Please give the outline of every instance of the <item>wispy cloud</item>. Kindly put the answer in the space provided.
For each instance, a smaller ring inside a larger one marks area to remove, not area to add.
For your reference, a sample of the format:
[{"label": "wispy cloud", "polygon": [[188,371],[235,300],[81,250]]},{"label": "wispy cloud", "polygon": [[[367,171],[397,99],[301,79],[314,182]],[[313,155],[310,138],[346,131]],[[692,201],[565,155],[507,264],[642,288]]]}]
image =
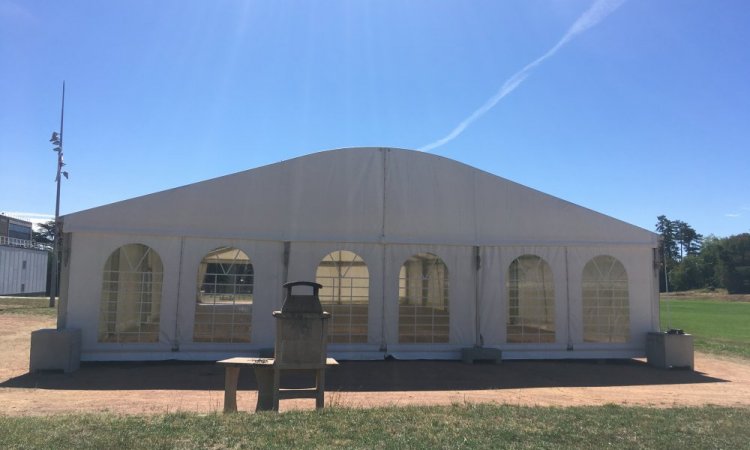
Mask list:
[{"label": "wispy cloud", "polygon": [[461,122],[446,136],[420,148],[421,151],[430,151],[445,144],[460,135],[465,129],[495,106],[498,102],[514,90],[543,62],[555,54],[576,36],[598,24],[625,2],[625,0],[597,0],[587,11],[583,13],[554,46],[540,57],[528,64],[505,81],[497,93],[489,99],[479,108]]},{"label": "wispy cloud", "polygon": [[14,20],[31,20],[34,18],[29,11],[21,6],[16,2],[8,0],[0,0],[0,18]]},{"label": "wispy cloud", "polygon": [[724,214],[725,217],[732,218],[738,218],[743,216],[745,211],[750,211],[750,207],[743,205],[736,209],[735,212],[732,212]]}]

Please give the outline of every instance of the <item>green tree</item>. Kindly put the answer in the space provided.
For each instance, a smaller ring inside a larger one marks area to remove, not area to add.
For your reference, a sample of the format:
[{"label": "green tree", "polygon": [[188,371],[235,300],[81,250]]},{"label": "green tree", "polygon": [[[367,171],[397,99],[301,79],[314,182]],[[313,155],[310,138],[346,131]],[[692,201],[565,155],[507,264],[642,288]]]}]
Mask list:
[{"label": "green tree", "polygon": [[55,225],[54,221],[49,221],[47,222],[39,223],[36,229],[32,231],[32,239],[34,243],[50,246],[52,246],[54,242],[55,229]]},{"label": "green tree", "polygon": [[[675,222],[670,220],[665,215],[661,215],[657,217],[656,231],[662,236],[660,249],[662,257],[668,262],[674,262],[678,260],[677,240],[676,242],[677,227]],[[670,267],[672,264],[668,264]]]},{"label": "green tree", "polygon": [[659,290],[664,293],[667,289],[667,281],[665,278],[665,272],[668,273],[677,263],[678,252],[675,237],[676,231],[676,227],[673,221],[669,220],[664,214],[657,217],[656,230],[660,235],[659,250],[659,255],[662,260],[662,267],[659,273]]},{"label": "green tree", "polygon": [[703,270],[703,287],[712,289],[724,286],[721,280],[721,272],[723,267],[721,261],[723,249],[723,240],[712,235],[708,235],[705,239],[702,244],[698,257],[701,261],[701,266]]},{"label": "green tree", "polygon": [[722,251],[720,257],[720,278],[723,285],[730,294],[739,293],[750,293],[750,233],[743,233],[743,234],[731,236],[723,240],[722,245]]},{"label": "green tree", "polygon": [[706,263],[699,255],[688,255],[679,262],[670,272],[670,288],[674,291],[681,291],[693,289],[697,289],[707,287],[708,283],[707,279],[712,271],[707,270]]},{"label": "green tree", "polygon": [[697,233],[690,225],[682,221],[678,220],[673,222],[674,230],[674,238],[679,248],[679,258],[681,261],[684,256],[697,254],[700,250],[703,239],[703,236]]},{"label": "green tree", "polygon": [[670,220],[664,215],[657,216],[656,230],[661,236],[659,250],[663,263],[660,273],[660,291],[665,291],[667,287],[663,272],[666,271],[670,283],[669,286],[671,290],[682,290],[698,288],[713,281],[713,266],[709,266],[700,256],[700,252],[704,237],[688,224],[680,220]]}]

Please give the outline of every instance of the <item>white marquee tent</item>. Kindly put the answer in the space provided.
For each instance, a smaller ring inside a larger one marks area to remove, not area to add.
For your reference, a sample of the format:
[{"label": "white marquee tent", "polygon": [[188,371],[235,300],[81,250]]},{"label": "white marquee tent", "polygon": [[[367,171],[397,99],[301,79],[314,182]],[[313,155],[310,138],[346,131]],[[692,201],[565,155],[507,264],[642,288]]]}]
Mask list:
[{"label": "white marquee tent", "polygon": [[281,308],[284,281],[316,280],[325,286],[320,294],[325,309],[333,313],[328,351],[341,359],[420,358],[459,358],[460,349],[477,345],[502,349],[504,358],[627,358],[645,355],[646,332],[659,331],[656,234],[457,162],[421,152],[386,148],[358,148],[322,152],[64,216],[63,288],[59,319],[61,327],[82,329],[82,360],[218,359],[232,355],[252,355],[274,346],[272,311]]}]

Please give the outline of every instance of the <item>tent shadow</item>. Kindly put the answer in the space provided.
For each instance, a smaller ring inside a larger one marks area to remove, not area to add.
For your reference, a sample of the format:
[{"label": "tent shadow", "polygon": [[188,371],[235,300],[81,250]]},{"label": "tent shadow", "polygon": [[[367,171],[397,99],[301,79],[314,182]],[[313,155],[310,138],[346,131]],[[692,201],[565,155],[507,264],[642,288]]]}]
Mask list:
[{"label": "tent shadow", "polygon": [[[352,392],[471,390],[511,389],[550,387],[593,387],[715,383],[728,381],[695,371],[656,369],[639,360],[609,360],[605,362],[588,360],[505,361],[501,364],[464,364],[458,361],[407,361],[381,360],[377,361],[342,361],[339,366],[328,370],[326,378],[326,389],[331,391]],[[212,362],[171,362],[108,363],[86,363],[76,372],[69,374],[49,372],[28,373],[0,383],[1,388],[28,388],[62,390],[224,390],[224,370]],[[303,387],[309,384],[309,377],[304,374],[289,373],[283,376],[282,382],[285,387]],[[243,390],[257,389],[253,370],[243,369],[240,376],[239,388]]]}]

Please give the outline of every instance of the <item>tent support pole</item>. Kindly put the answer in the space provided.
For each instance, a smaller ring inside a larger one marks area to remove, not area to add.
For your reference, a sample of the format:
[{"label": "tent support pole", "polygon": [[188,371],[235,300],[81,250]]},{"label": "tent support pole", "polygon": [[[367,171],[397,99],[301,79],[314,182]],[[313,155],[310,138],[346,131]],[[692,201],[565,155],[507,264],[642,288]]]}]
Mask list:
[{"label": "tent support pole", "polygon": [[475,245],[474,250],[474,261],[475,265],[474,276],[475,298],[475,346],[482,347],[484,343],[480,328],[480,314],[479,310],[480,296],[480,280],[481,260],[480,247]]},{"label": "tent support pole", "polygon": [[291,242],[289,241],[283,241],[283,267],[282,276],[284,284],[288,282],[289,264],[290,260],[290,256]]},{"label": "tent support pole", "polygon": [[385,331],[386,309],[386,249],[386,202],[387,198],[386,194],[387,190],[387,155],[388,149],[384,148],[380,148],[382,155],[383,179],[382,213],[381,230],[382,259],[381,272],[381,336],[380,351],[387,352],[387,347]]},{"label": "tent support pole", "polygon": [[566,309],[567,343],[567,351],[573,351],[573,345],[571,333],[571,319],[570,296],[570,287],[569,272],[568,251],[568,247],[564,247],[565,270],[566,292]]},{"label": "tent support pole", "polygon": [[178,267],[177,288],[175,318],[175,326],[171,351],[179,351],[180,343],[180,332],[179,325],[180,323],[179,310],[181,295],[181,280],[183,268],[183,258],[185,238],[183,235],[180,239],[180,250]]}]

